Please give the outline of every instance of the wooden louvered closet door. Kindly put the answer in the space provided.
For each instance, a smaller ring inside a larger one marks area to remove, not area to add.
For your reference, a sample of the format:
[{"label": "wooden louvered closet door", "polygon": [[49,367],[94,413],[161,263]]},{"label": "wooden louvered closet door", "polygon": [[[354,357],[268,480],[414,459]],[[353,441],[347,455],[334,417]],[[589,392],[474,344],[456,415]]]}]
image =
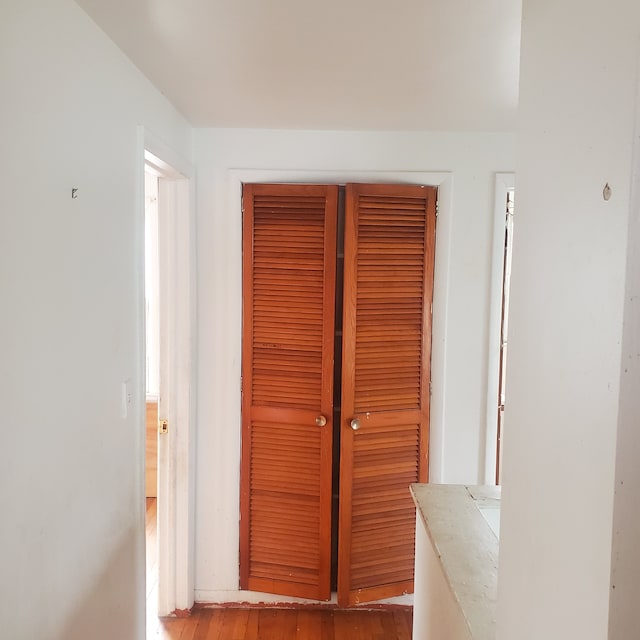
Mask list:
[{"label": "wooden louvered closet door", "polygon": [[240,556],[241,588],[263,592],[325,600],[330,598],[333,363],[337,206],[337,186],[287,185],[245,185],[243,192],[243,377]]},{"label": "wooden louvered closet door", "polygon": [[410,483],[427,480],[431,327],[431,306],[433,282],[436,189],[416,186],[384,185],[347,185],[346,202],[343,340],[338,579],[338,601],[342,606],[413,592],[415,511],[408,489]]}]

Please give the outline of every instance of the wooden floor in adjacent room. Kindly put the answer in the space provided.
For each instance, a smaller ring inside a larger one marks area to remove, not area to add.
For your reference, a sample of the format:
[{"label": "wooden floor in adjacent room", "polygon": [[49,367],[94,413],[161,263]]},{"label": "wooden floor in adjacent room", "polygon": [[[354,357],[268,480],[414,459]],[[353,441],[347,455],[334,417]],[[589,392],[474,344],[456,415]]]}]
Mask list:
[{"label": "wooden floor in adjacent room", "polygon": [[343,610],[334,608],[286,609],[271,607],[261,608],[218,607],[214,608],[196,608],[189,618],[157,618],[157,585],[156,500],[147,498],[147,640],[411,640],[412,614],[410,609]]}]

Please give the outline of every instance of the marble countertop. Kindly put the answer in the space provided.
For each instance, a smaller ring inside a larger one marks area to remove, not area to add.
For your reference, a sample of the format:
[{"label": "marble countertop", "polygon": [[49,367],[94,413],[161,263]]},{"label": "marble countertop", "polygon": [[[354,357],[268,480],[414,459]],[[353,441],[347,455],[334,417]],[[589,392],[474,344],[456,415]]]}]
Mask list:
[{"label": "marble countertop", "polygon": [[441,564],[448,582],[465,618],[474,640],[495,640],[498,558],[498,539],[479,508],[499,508],[500,488],[492,486],[441,485],[435,484],[412,484],[411,490],[418,512]]}]

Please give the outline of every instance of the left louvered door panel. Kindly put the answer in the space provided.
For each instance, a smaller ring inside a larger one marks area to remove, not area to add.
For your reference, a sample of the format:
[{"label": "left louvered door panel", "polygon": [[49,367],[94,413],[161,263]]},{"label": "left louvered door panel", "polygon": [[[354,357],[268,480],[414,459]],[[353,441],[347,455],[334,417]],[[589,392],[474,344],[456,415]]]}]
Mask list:
[{"label": "left louvered door panel", "polygon": [[318,599],[330,599],[333,359],[337,208],[338,190],[336,186],[312,185],[245,185],[243,189],[243,402],[241,485],[240,570],[241,588],[251,590]]}]

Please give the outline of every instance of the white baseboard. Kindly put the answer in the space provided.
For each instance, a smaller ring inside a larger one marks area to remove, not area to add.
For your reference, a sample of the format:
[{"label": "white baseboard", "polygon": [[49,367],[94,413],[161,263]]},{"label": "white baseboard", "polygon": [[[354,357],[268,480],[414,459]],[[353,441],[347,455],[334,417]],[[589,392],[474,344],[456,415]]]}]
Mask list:
[{"label": "white baseboard", "polygon": [[[252,604],[288,604],[337,605],[336,592],[332,593],[331,601],[322,601],[270,594],[252,591],[232,590],[203,590],[195,589],[195,602],[201,604],[243,603]],[[365,608],[369,606],[388,605],[413,606],[413,594],[405,595],[381,600],[369,603],[363,603],[360,607]]]}]

